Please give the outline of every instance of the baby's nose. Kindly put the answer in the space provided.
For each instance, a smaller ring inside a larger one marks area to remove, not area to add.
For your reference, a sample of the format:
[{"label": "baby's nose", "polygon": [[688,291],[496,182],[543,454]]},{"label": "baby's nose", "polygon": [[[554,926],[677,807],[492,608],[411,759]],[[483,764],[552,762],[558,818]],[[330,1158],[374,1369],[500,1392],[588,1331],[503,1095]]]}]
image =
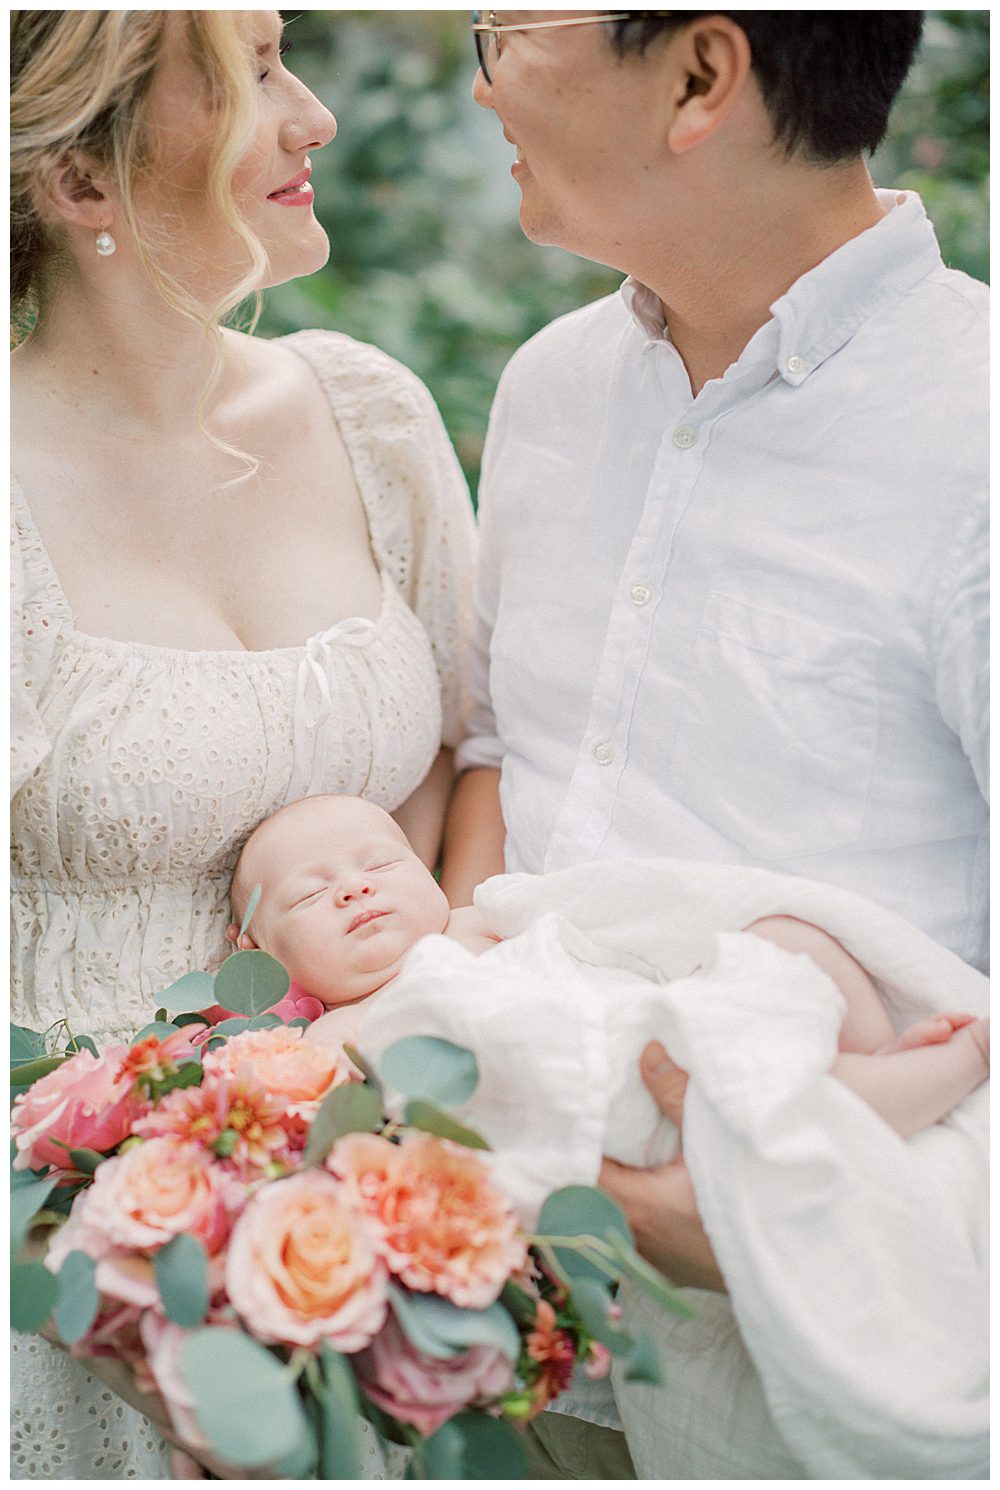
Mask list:
[{"label": "baby's nose", "polygon": [[371,893],[371,884],[366,880],[361,880],[354,884],[342,887],[337,896],[338,903],[345,905],[360,897]]}]

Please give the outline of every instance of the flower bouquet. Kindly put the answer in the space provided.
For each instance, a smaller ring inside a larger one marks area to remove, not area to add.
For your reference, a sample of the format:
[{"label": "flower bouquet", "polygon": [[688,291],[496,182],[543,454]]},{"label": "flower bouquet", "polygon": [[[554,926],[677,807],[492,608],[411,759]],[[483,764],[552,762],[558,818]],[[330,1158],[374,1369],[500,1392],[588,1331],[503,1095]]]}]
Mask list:
[{"label": "flower bouquet", "polygon": [[[191,973],[163,993],[156,1019],[127,1044],[103,1045],[60,1026],[44,1034],[13,1026],[12,1323],[21,1330],[48,1328],[78,1357],[112,1356],[131,1365],[140,1390],[159,1393],[179,1439],[238,1468],[265,1467],[280,1478],[359,1478],[359,1422],[365,1416],[386,1439],[413,1448],[412,1475],[435,1478],[521,1478],[526,1464],[516,1429],[566,1388],[575,1367],[601,1375],[619,1355],[630,1379],[660,1380],[651,1339],[627,1335],[617,1321],[612,1289],[628,1275],[669,1310],[689,1312],[660,1275],[637,1256],[622,1212],[602,1191],[576,1185],[550,1195],[533,1234],[526,1234],[510,1201],[492,1180],[487,1143],[447,1111],[470,1096],[478,1076],[472,1053],[439,1039],[405,1039],[388,1049],[377,1072],[350,1046],[338,1052],[304,1039],[304,1019],[285,1021],[271,1011],[288,993],[288,975],[266,953],[235,952],[215,975]],[[211,1004],[236,1013],[213,1026],[200,1015]],[[24,1254],[29,1234],[46,1242],[41,1261]]]}]

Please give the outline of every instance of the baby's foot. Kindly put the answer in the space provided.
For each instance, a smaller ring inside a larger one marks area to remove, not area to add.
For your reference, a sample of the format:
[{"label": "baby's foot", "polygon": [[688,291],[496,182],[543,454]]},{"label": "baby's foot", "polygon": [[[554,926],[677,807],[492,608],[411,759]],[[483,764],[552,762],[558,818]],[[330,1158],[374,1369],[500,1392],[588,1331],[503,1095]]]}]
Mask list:
[{"label": "baby's foot", "polygon": [[[977,1022],[972,1014],[948,1012],[922,1020],[907,1028],[897,1037],[880,1048],[880,1053],[893,1053],[931,1045],[947,1043],[957,1031]],[[988,1032],[986,1037],[988,1050]]]}]

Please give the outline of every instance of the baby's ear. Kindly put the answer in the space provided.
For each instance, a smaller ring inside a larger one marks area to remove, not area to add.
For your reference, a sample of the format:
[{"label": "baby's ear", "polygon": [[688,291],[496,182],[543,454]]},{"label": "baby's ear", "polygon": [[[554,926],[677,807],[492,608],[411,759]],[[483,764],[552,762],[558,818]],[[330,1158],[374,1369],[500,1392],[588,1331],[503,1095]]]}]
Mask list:
[{"label": "baby's ear", "polygon": [[235,923],[231,923],[227,928],[225,935],[227,940],[240,950],[257,950],[257,944],[248,932],[240,935],[239,926]]}]

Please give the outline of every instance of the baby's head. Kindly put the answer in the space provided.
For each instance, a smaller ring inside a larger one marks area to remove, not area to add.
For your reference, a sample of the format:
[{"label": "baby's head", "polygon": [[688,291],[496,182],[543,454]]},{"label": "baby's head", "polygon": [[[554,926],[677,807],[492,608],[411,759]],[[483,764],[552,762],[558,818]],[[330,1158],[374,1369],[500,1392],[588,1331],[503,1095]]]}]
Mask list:
[{"label": "baby's head", "polygon": [[250,930],[252,943],[274,956],[285,968],[294,982],[329,1006],[355,1002],[377,991],[397,973],[404,955],[423,934],[445,931],[450,916],[447,899],[394,820],[383,809],[355,797],[326,795],[300,799],[265,820],[247,840],[234,874],[231,890],[234,917],[241,922],[255,883],[263,888]]}]

